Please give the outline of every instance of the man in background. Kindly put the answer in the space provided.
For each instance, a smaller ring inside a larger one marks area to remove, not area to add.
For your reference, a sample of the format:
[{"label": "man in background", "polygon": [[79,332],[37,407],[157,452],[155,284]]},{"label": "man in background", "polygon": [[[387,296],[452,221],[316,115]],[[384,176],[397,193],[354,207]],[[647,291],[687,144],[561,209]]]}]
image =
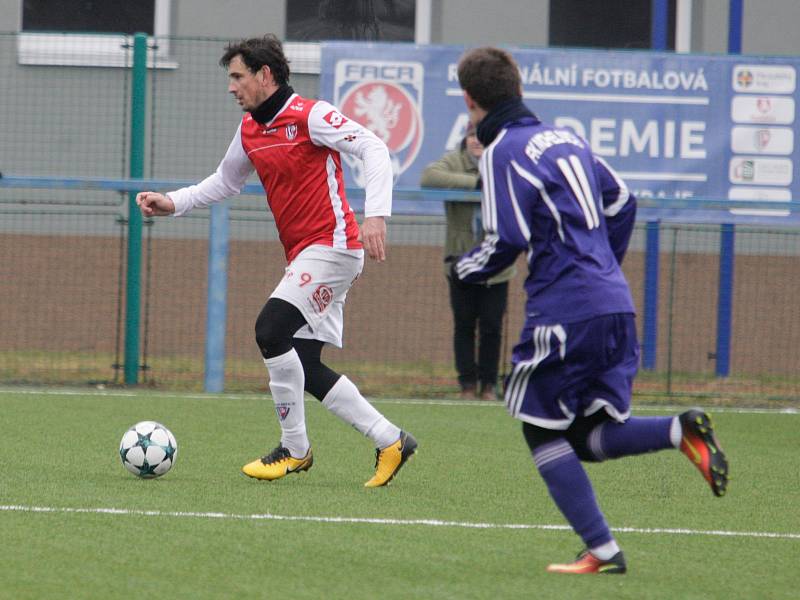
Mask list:
[{"label": "man in background", "polygon": [[[453,343],[456,369],[462,399],[495,400],[501,348],[503,319],[507,304],[509,280],[515,276],[514,266],[509,267],[481,284],[466,284],[450,276],[451,263],[482,240],[484,235],[479,204],[456,201],[445,201],[446,232],[445,251],[445,273],[448,282],[454,325]],[[470,123],[460,147],[445,154],[424,169],[420,184],[425,187],[472,190],[479,190],[481,186],[478,164],[484,148],[478,140],[474,125]],[[476,341],[476,325],[479,334]]]}]

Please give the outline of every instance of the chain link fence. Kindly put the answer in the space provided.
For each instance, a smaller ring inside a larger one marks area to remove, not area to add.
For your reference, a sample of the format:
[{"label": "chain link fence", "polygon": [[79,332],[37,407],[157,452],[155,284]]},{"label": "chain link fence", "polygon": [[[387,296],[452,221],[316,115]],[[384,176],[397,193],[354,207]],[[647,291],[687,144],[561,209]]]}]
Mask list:
[{"label": "chain link fence", "polygon": [[[128,193],[114,190],[81,189],[79,179],[128,177],[131,69],[20,64],[17,34],[0,34],[0,172],[8,175],[65,178],[46,187],[0,187],[0,384],[120,385],[124,336]],[[656,357],[654,368],[640,373],[636,389],[640,395],[677,397],[703,395],[711,398],[794,404],[800,402],[800,326],[796,317],[797,283],[800,279],[800,230],[739,225],[736,234],[730,376],[718,377],[715,370],[720,241],[719,226],[669,222],[661,225]],[[368,261],[363,275],[348,296],[344,350],[326,349],[325,359],[371,395],[441,397],[457,393],[452,351],[452,321],[442,263],[444,218],[433,214],[395,217],[389,223],[389,261],[380,265]],[[197,211],[186,218],[145,221],[142,262],[141,383],[158,388],[200,390],[203,384],[209,223],[207,211]],[[193,182],[213,171],[235,132],[241,112],[226,94],[226,74],[217,64],[226,40],[169,38],[169,61],[153,52],[148,72],[145,179]],[[267,390],[267,377],[253,337],[254,319],[285,268],[283,253],[263,195],[243,195],[231,201],[225,377],[227,390]],[[512,283],[504,331],[502,372],[508,372],[508,362],[524,316],[523,265]],[[645,279],[645,224],[639,224],[624,265],[637,304],[641,333]],[[317,92],[317,77],[302,73],[291,79],[297,92],[314,98]],[[131,41],[120,35],[120,47]]]}]

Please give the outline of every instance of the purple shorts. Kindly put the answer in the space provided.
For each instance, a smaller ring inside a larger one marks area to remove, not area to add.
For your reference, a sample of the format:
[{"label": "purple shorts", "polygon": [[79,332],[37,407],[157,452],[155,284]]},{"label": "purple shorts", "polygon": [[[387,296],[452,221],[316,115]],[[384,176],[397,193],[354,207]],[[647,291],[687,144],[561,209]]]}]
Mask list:
[{"label": "purple shorts", "polygon": [[639,364],[639,350],[634,314],[612,314],[597,317],[582,322],[560,325],[540,325],[524,332],[521,342],[514,347],[512,372],[507,381],[505,396],[506,407],[511,415],[521,420],[546,429],[565,430],[578,417],[591,415],[602,409],[615,421],[624,422],[629,417],[632,386]]}]

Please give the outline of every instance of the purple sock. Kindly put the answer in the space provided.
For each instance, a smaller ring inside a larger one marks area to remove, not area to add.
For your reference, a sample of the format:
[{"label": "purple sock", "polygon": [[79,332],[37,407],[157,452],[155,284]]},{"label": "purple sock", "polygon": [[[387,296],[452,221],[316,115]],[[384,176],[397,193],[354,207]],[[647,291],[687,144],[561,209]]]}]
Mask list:
[{"label": "purple sock", "polygon": [[568,442],[564,438],[536,447],[533,452],[534,461],[554,501],[576,533],[580,536],[588,548],[596,547],[613,539],[607,524],[599,508],[590,482],[577,456]]},{"label": "purple sock", "polygon": [[593,429],[588,436],[587,445],[592,454],[599,460],[610,459],[656,451],[674,447],[670,438],[670,433],[673,417],[631,417],[624,423],[606,422]]}]

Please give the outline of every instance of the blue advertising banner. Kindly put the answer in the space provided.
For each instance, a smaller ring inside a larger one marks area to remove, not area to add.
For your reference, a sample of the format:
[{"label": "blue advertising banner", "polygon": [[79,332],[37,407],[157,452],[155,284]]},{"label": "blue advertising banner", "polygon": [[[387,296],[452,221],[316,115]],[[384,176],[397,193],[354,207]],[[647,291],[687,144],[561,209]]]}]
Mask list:
[{"label": "blue advertising banner", "polygon": [[[800,188],[792,176],[798,159],[794,144],[797,132],[795,115],[797,96],[796,75],[800,59],[785,57],[706,56],[643,52],[562,50],[509,48],[520,65],[525,103],[543,120],[570,129],[587,140],[595,153],[607,159],[640,198],[788,201],[799,196]],[[320,95],[336,104],[344,114],[367,126],[385,141],[391,152],[398,187],[418,187],[423,167],[460,143],[466,129],[467,115],[457,79],[457,63],[463,47],[368,43],[325,43],[322,49]],[[350,184],[360,184],[359,165],[351,164]],[[771,210],[773,216],[783,211]]]}]

